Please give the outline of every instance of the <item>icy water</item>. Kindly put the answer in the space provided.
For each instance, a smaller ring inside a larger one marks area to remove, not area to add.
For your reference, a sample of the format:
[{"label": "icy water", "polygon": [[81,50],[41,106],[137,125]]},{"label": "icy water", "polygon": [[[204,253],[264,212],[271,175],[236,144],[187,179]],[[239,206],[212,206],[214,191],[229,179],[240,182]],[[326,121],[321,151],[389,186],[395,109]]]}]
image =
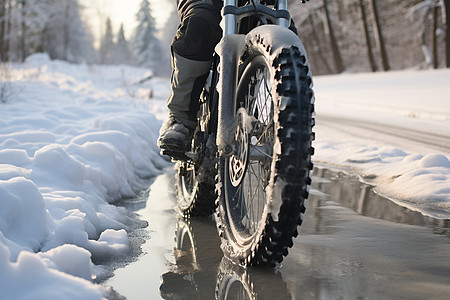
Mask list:
[{"label": "icy water", "polygon": [[185,220],[179,217],[175,208],[176,204],[173,187],[172,174],[165,174],[158,177],[151,186],[148,198],[129,203],[128,208],[136,212],[150,224],[139,238],[146,237],[146,241],[142,246],[142,252],[136,261],[116,270],[115,275],[105,283],[130,300],[156,299],[399,299],[450,298],[450,220],[437,220],[399,206],[373,192],[371,188],[342,173],[334,172],[322,168],[314,170],[313,189],[307,203],[307,211],[294,246],[279,269],[243,269],[228,262],[220,250],[220,243],[214,223],[210,218]]}]

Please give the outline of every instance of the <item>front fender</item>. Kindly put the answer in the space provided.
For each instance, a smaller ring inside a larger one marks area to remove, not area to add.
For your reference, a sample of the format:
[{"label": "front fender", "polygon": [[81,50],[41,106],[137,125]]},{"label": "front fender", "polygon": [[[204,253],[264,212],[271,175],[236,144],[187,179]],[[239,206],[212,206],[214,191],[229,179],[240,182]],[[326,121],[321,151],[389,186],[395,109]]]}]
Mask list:
[{"label": "front fender", "polygon": [[306,51],[303,44],[298,36],[294,32],[287,28],[276,25],[272,25],[268,24],[268,25],[259,26],[252,30],[247,34],[245,38],[245,42],[247,46],[252,46],[249,48],[258,49],[262,53],[266,52],[269,56],[272,62],[279,54],[283,48],[290,47],[297,47],[300,51],[303,56],[307,59]]},{"label": "front fender", "polygon": [[264,25],[255,28],[246,35],[235,34],[225,36],[217,46],[216,51],[220,57],[219,74],[219,82],[217,88],[219,94],[218,117],[218,129],[216,141],[219,153],[223,156],[230,156],[233,152],[234,136],[236,128],[235,112],[236,108],[235,104],[236,90],[238,78],[238,67],[244,55],[254,52],[257,53],[264,53],[272,63],[284,48],[297,47],[306,59],[306,51],[301,41],[297,35],[287,28],[276,25]]}]

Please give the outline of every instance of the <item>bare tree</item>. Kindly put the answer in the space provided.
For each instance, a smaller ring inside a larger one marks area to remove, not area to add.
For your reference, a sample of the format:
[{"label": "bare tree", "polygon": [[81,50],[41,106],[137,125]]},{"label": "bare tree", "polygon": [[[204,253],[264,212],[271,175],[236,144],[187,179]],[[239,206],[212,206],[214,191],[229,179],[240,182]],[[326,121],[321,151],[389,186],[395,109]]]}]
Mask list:
[{"label": "bare tree", "polygon": [[67,60],[68,58],[68,51],[70,38],[69,25],[69,21],[68,23],[69,17],[69,13],[71,9],[71,1],[65,1],[64,5],[63,14],[65,22],[63,22],[63,31],[62,29],[63,37],[62,35],[63,43],[63,50],[62,55],[63,55],[62,59]]},{"label": "bare tree", "polygon": [[20,0],[21,7],[20,14],[21,19],[20,26],[20,47],[19,45],[20,53],[20,61],[24,61],[26,57],[26,34],[27,28],[25,20],[26,16],[25,11],[26,13],[26,4],[27,4],[26,0]]},{"label": "bare tree", "polygon": [[[337,73],[336,60],[336,52],[333,53],[333,48],[340,52],[342,64],[348,72],[357,72],[375,70],[397,70],[416,67],[421,68],[433,67],[433,63],[440,67],[445,66],[444,59],[450,64],[450,33],[443,36],[449,29],[448,25],[450,6],[450,0],[440,0],[440,7],[435,11],[436,0],[385,0],[381,1],[371,0],[343,0],[325,1],[315,0],[303,5],[296,0],[289,0],[291,14],[297,26],[300,37],[304,43],[312,66],[312,70],[317,74]],[[328,62],[331,67],[330,71],[324,62]],[[323,6],[327,5],[328,14]],[[436,34],[435,39],[433,43],[433,34]]]},{"label": "bare tree", "polygon": [[1,62],[5,62],[9,61],[9,52],[11,36],[10,34],[11,28],[11,22],[12,0],[2,0],[0,11],[0,35],[1,39],[0,46],[0,50]]},{"label": "bare tree", "polygon": [[450,17],[450,0],[443,0],[444,7],[445,13],[444,12],[445,20],[445,30],[446,36],[445,43],[446,47],[445,51],[446,55],[446,67],[449,68],[450,68],[450,27],[449,23]]},{"label": "bare tree", "polygon": [[324,67],[325,67],[326,73],[333,73],[332,68],[329,64],[323,52],[323,48],[320,46],[321,42],[317,33],[312,15],[308,16],[308,18],[311,27],[311,34],[312,40],[316,46],[315,48],[317,55],[320,59],[320,62],[323,63]]},{"label": "bare tree", "polygon": [[[444,51],[444,45],[440,43],[438,34],[445,31],[439,27],[441,26],[445,26],[444,22],[445,16],[439,12],[440,9],[439,0],[423,0],[410,7],[407,15],[416,23],[416,30],[420,39],[419,41],[423,54],[425,57],[425,63],[421,63],[425,67],[429,67],[438,68],[439,64],[439,54],[440,50]],[[443,5],[442,10],[443,12]]]},{"label": "bare tree", "polygon": [[370,1],[372,8],[373,17],[374,23],[374,29],[377,43],[381,57],[383,70],[386,71],[390,70],[389,62],[386,50],[385,43],[380,23],[380,19],[378,13],[377,4],[376,0],[370,0]]},{"label": "bare tree", "polygon": [[439,9],[438,2],[440,0],[435,0],[436,3],[432,9],[432,23],[431,30],[432,30],[431,34],[431,38],[433,61],[433,69],[437,69],[439,65],[438,46],[437,38],[438,20],[438,7]]},{"label": "bare tree", "polygon": [[331,46],[334,59],[335,63],[336,73],[340,73],[344,71],[344,67],[338,44],[335,36],[334,29],[333,24],[332,26],[331,18],[328,6],[328,0],[324,0],[323,2],[324,6],[325,14],[328,28]]},{"label": "bare tree", "polygon": [[0,57],[2,62],[4,62],[3,51],[5,39],[6,18],[6,0],[0,0]]},{"label": "bare tree", "polygon": [[6,32],[7,40],[6,38],[5,51],[5,56],[6,56],[5,60],[8,61],[9,61],[9,55],[11,43],[11,36],[12,16],[12,9],[13,1],[11,0],[9,0],[8,3],[7,17],[7,21],[6,26],[7,24]]},{"label": "bare tree", "polygon": [[369,26],[367,21],[367,17],[364,2],[364,0],[359,0],[359,4],[361,12],[361,17],[362,25],[366,42],[367,47],[367,51],[369,62],[372,72],[378,71],[377,70],[377,65],[375,61],[372,49],[372,45],[369,30]]}]

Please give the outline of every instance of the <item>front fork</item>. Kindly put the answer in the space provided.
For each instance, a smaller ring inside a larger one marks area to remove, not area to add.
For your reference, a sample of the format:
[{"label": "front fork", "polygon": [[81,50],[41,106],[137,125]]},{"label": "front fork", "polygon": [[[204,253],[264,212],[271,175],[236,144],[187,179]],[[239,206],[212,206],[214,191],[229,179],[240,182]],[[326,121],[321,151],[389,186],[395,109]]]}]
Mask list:
[{"label": "front fork", "polygon": [[[233,14],[226,14],[224,17],[225,21],[224,28],[224,36],[225,36],[237,33],[236,32],[236,16]],[[237,6],[237,0],[225,0],[224,2],[224,6]]]},{"label": "front fork", "polygon": [[[236,17],[234,14],[226,14],[224,17],[225,21],[224,30],[224,36],[237,33],[236,32],[236,26],[237,22]],[[278,0],[276,10],[281,11],[286,10],[287,12],[288,8],[287,0]],[[285,18],[281,17],[277,19],[277,24],[283,27],[284,27],[288,28],[290,24],[289,20]],[[235,6],[235,8],[238,4],[238,0],[225,0],[224,3],[225,6]],[[259,0],[253,0],[258,3],[261,1]]]},{"label": "front fork", "polygon": [[234,152],[234,136],[237,124],[235,120],[236,100],[236,91],[238,72],[238,66],[242,55],[245,49],[245,35],[231,34],[233,35],[226,35],[217,46],[216,51],[220,57],[218,90],[219,96],[218,115],[217,144],[218,150],[221,156],[230,157]]},{"label": "front fork", "polygon": [[[230,13],[224,15],[224,35],[220,43],[217,45],[216,50],[220,58],[219,71],[219,81],[217,89],[219,94],[217,139],[216,141],[219,152],[221,156],[230,157],[235,152],[234,145],[234,135],[236,131],[237,121],[235,120],[236,104],[236,91],[238,76],[238,68],[240,63],[240,59],[244,53],[245,49],[245,35],[237,34],[237,25],[238,17]],[[277,0],[278,5],[277,10],[287,10],[287,0]],[[289,27],[289,20],[280,17],[277,21],[278,25],[285,27]],[[224,0],[225,6],[237,6],[237,0]],[[259,0],[254,1],[259,2]]]}]

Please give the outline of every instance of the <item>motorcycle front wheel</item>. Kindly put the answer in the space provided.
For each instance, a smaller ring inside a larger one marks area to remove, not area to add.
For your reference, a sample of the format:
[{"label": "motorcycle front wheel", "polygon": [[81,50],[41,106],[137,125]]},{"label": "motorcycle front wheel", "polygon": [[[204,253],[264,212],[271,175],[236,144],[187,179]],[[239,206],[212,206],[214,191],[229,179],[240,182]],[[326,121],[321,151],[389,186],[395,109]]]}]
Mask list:
[{"label": "motorcycle front wheel", "polygon": [[282,46],[274,57],[269,40],[262,39],[254,34],[254,38],[246,38],[246,52],[242,57],[236,94],[236,107],[235,118],[237,125],[234,134],[234,154],[230,157],[220,157],[218,167],[218,198],[217,221],[219,233],[223,239],[222,249],[229,258],[242,265],[277,265],[288,253],[288,248],[293,245],[293,237],[297,236],[297,225],[301,224],[305,209],[304,202],[307,197],[310,183],[310,171],[313,166],[311,162],[314,119],[313,115],[314,107],[311,75],[304,49],[290,45]]}]

